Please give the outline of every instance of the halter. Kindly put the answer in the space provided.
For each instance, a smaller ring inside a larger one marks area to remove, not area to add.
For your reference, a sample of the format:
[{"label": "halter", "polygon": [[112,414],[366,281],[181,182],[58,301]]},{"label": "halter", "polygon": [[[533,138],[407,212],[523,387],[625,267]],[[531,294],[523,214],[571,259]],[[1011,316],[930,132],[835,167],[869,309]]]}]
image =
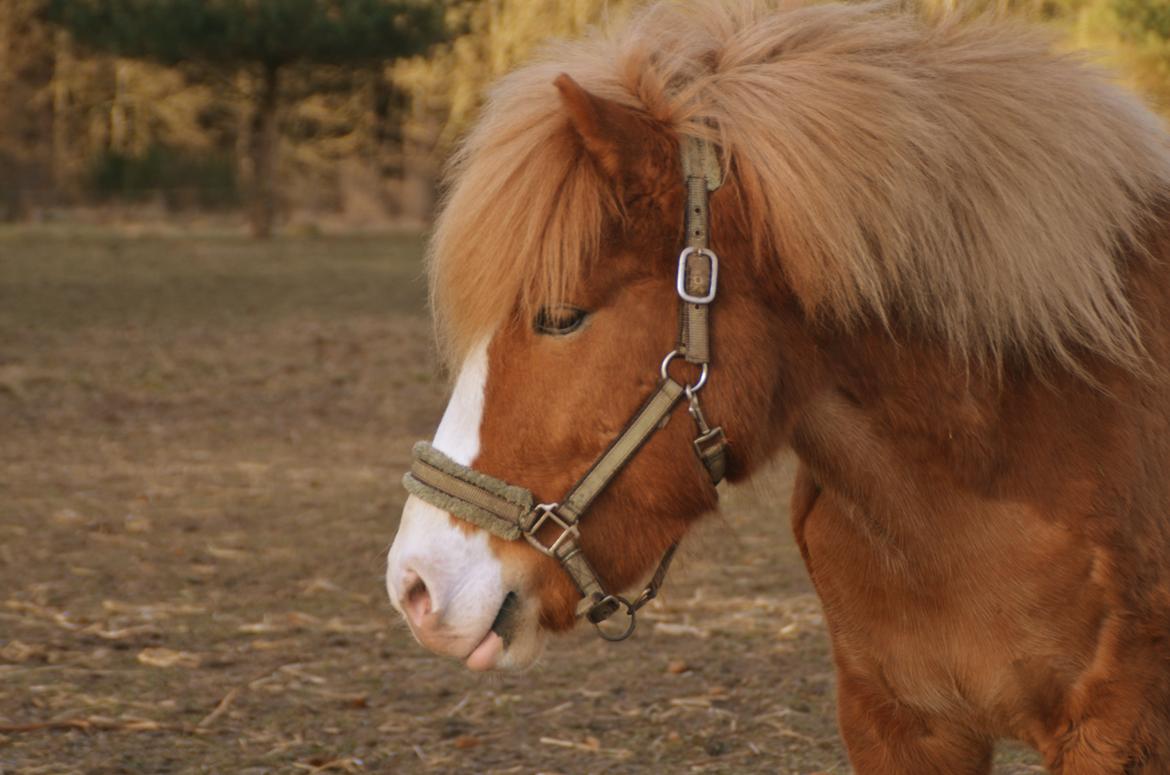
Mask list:
[{"label": "halter", "polygon": [[[707,382],[710,360],[709,309],[716,296],[719,265],[717,256],[708,246],[709,194],[721,185],[722,173],[714,147],[709,141],[686,137],[682,146],[682,164],[687,192],[686,226],[688,243],[679,256],[676,287],[680,301],[678,345],[661,362],[659,384],[588,471],[558,503],[536,503],[530,491],[463,466],[423,441],[414,445],[412,467],[403,480],[408,492],[505,540],[525,539],[544,554],[558,560],[583,595],[576,612],[594,624],[603,638],[613,641],[628,639],[636,627],[636,612],[657,596],[678,544],[668,547],[651,580],[635,600],[607,592],[579,546],[579,522],[588,509],[658,428],[664,427],[673,409],[685,397],[698,432],[692,446],[715,486],[724,478],[727,444],[722,427],[709,427],[701,409],[698,394]],[[669,363],[679,356],[702,369],[697,382],[684,386],[668,375]],[[623,609],[629,618],[621,633],[608,632],[599,625]],[[561,531],[549,545],[539,540],[537,534],[548,524]]]}]

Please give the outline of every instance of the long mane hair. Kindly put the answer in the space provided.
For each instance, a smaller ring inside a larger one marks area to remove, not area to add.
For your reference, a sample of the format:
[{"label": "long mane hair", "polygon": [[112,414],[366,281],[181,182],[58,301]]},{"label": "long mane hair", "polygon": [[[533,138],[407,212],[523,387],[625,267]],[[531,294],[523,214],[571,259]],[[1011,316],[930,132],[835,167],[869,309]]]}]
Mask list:
[{"label": "long mane hair", "polygon": [[1054,356],[1075,368],[1074,351],[1087,349],[1128,367],[1140,365],[1143,349],[1126,288],[1126,260],[1142,260],[1140,231],[1170,179],[1170,155],[1161,121],[1100,71],[1074,55],[1054,53],[1050,35],[1027,24],[987,17],[964,20],[953,14],[930,18],[885,4],[845,5],[710,0],[654,3],[618,29],[548,46],[537,60],[500,80],[450,166],[447,199],[437,223],[430,262],[434,307],[449,357],[456,357],[510,314],[564,297],[581,280],[586,258],[597,254],[605,220],[621,216],[610,185],[575,142],[553,80],[564,71],[594,94],[639,109],[681,135],[709,135],[719,142],[734,198],[751,227],[755,272],[781,272],[809,315],[848,323],[864,318],[897,319],[938,339],[963,358],[997,362],[1010,351],[1032,361]]}]

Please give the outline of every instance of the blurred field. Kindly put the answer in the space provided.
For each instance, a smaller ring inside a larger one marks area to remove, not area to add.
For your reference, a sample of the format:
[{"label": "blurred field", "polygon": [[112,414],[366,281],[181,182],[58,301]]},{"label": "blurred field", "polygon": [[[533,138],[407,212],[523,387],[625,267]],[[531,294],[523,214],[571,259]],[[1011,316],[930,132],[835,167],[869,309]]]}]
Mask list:
[{"label": "blurred field", "polygon": [[[784,492],[759,500],[738,491],[681,558],[662,601],[652,606],[633,641],[611,646],[583,631],[556,641],[540,667],[524,675],[478,677],[415,646],[385,600],[381,572],[404,496],[398,484],[412,440],[430,433],[443,407],[446,387],[433,362],[416,237],[285,239],[262,245],[233,237],[121,238],[109,234],[27,229],[0,232],[0,773],[290,772],[672,772],[847,773],[833,721],[832,673],[821,616],[788,533]],[[1007,753],[998,772],[1032,772],[1027,755]]]}]

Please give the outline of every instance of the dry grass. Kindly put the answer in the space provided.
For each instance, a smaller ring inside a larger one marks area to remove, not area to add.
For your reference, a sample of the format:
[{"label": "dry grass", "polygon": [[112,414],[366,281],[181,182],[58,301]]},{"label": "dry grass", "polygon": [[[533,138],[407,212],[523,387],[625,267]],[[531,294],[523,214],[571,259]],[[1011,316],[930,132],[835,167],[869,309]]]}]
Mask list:
[{"label": "dry grass", "polygon": [[[403,498],[398,482],[412,440],[433,428],[444,399],[420,298],[419,239],[404,238],[279,241],[265,247],[229,238],[126,239],[108,235],[0,231],[0,772],[48,773],[279,772],[758,772],[777,773],[848,772],[833,724],[832,674],[819,610],[790,540],[783,507],[734,492],[722,521],[697,538],[633,641],[615,647],[582,632],[556,642],[542,665],[526,675],[478,677],[415,646],[384,600],[381,572]],[[1027,759],[1009,753],[1000,772],[1028,773]]]}]

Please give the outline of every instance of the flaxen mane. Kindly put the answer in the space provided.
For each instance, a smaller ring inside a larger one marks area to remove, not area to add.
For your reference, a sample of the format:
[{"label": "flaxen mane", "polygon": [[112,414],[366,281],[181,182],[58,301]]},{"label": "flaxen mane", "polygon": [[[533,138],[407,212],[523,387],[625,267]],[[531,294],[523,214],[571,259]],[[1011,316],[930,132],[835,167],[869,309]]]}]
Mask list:
[{"label": "flaxen mane", "polygon": [[847,322],[864,315],[898,315],[943,340],[963,356],[998,360],[1006,351],[1071,358],[1070,348],[1085,347],[1132,367],[1142,350],[1127,295],[1119,248],[1133,245],[1153,199],[1170,182],[1170,160],[1159,120],[1095,69],[1073,56],[1054,54],[1048,34],[1011,21],[926,19],[882,5],[780,5],[713,0],[704,3],[655,3],[618,31],[549,47],[540,60],[505,77],[492,91],[483,114],[452,163],[450,195],[437,226],[431,266],[435,306],[453,355],[496,326],[519,302],[525,310],[572,291],[586,257],[596,254],[604,220],[618,213],[612,190],[575,143],[553,80],[565,71],[591,92],[644,111],[683,134],[715,131],[737,196],[754,224],[757,262],[777,261],[807,311]]}]

